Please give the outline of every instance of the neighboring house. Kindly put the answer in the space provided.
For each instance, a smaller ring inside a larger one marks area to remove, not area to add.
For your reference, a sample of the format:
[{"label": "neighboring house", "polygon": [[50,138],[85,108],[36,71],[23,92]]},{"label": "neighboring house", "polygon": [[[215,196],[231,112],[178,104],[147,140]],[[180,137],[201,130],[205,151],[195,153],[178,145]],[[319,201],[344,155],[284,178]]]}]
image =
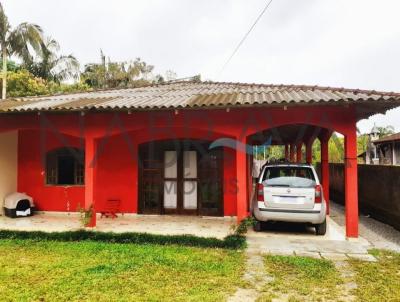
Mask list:
[{"label": "neighboring house", "polygon": [[[202,82],[175,82],[138,88],[106,90],[59,95],[8,99],[0,102],[0,201],[7,194],[16,191],[25,192],[33,197],[39,211],[74,212],[80,206],[98,213],[104,211],[110,205],[117,205],[119,212],[137,214],[224,216],[236,216],[239,222],[248,215],[252,190],[251,171],[252,145],[263,145],[268,137],[273,145],[285,145],[285,157],[298,161],[311,161],[312,144],[317,138],[321,143],[321,173],[325,199],[329,200],[329,180],[328,143],[333,130],[345,136],[345,157],[348,164],[345,169],[346,233],[349,237],[358,237],[357,148],[356,123],[360,120],[396,107],[400,105],[400,94],[362,90],[311,86],[275,85]],[[96,226],[96,215],[92,215],[90,226]],[[302,158],[302,145],[306,148],[306,158]]]},{"label": "neighboring house", "polygon": [[382,138],[379,138],[378,128],[374,126],[369,135],[369,141],[365,155],[365,160],[366,164],[394,165],[400,165],[400,133],[396,133]]}]

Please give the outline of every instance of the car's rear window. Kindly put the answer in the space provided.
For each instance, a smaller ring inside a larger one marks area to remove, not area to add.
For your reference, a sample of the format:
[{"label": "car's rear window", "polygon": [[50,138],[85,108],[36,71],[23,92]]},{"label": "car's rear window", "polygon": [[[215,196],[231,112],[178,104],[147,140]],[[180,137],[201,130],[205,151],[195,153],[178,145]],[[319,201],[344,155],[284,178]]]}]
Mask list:
[{"label": "car's rear window", "polygon": [[275,186],[294,187],[303,188],[314,187],[316,184],[314,174],[311,168],[305,167],[294,167],[278,166],[276,167],[267,167],[264,172],[262,181],[264,185],[271,186]]}]

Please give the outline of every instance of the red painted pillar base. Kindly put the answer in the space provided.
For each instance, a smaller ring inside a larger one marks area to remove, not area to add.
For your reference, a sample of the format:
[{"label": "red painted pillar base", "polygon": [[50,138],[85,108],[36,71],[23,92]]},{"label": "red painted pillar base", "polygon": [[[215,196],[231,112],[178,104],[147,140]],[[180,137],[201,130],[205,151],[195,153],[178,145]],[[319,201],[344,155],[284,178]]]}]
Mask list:
[{"label": "red painted pillar base", "polygon": [[237,213],[237,219],[238,223],[240,222],[248,216],[247,208],[248,202],[247,198],[248,198],[247,190],[248,186],[247,169],[247,155],[243,147],[246,143],[245,139],[238,140],[238,142],[241,143],[243,149],[242,151],[241,146],[237,146],[236,151],[236,168],[237,186],[236,190],[237,194],[236,193],[237,207],[236,206]]},{"label": "red painted pillar base", "polygon": [[302,161],[302,144],[298,144],[296,147],[296,161],[297,163],[301,163]]},{"label": "red painted pillar base", "polygon": [[330,195],[329,191],[330,187],[329,170],[329,138],[326,138],[321,140],[321,167],[322,183],[324,198],[326,202],[327,208],[327,213],[329,216],[330,210]]},{"label": "red painted pillar base", "polygon": [[85,210],[87,211],[91,209],[91,218],[89,222],[85,227],[96,227],[96,214],[94,193],[95,173],[96,160],[95,155],[95,141],[94,137],[86,136],[85,139]]},{"label": "red painted pillar base", "polygon": [[294,163],[295,161],[295,146],[296,145],[292,144],[290,146],[290,162]]},{"label": "red painted pillar base", "polygon": [[358,226],[358,176],[357,165],[358,167],[357,158],[357,139],[356,132],[355,129],[353,134],[345,136],[345,165],[344,170],[345,180],[345,206],[346,228],[346,236],[349,237],[357,238],[359,233]]}]

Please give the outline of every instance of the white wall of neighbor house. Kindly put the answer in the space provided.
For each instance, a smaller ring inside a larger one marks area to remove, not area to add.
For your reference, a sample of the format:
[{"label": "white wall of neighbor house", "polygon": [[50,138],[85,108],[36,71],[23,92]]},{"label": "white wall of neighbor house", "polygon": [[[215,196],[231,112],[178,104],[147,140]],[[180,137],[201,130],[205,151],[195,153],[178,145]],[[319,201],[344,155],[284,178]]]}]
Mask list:
[{"label": "white wall of neighbor house", "polygon": [[394,153],[394,157],[393,161],[394,160],[393,164],[396,165],[400,165],[400,142],[395,142],[394,147],[395,152]]},{"label": "white wall of neighbor house", "polygon": [[3,205],[5,196],[16,191],[17,189],[17,171],[18,159],[17,155],[18,145],[18,131],[13,131],[15,132],[0,133],[0,202],[1,208],[0,213],[3,214]]}]

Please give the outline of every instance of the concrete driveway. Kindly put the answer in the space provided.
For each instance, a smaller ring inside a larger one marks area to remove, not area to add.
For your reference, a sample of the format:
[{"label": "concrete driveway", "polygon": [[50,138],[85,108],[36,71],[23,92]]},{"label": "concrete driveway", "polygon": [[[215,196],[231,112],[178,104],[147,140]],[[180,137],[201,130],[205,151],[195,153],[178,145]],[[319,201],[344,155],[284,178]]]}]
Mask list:
[{"label": "concrete driveway", "polygon": [[326,236],[316,236],[313,228],[300,224],[280,223],[270,224],[261,232],[255,232],[250,229],[247,236],[249,248],[249,252],[268,254],[308,256],[318,258],[324,258],[334,260],[344,260],[348,258],[355,258],[365,260],[375,260],[372,256],[368,254],[368,249],[372,247],[370,243],[365,239],[361,237],[357,239],[346,240],[344,228],[328,217],[327,219],[328,227]]}]

